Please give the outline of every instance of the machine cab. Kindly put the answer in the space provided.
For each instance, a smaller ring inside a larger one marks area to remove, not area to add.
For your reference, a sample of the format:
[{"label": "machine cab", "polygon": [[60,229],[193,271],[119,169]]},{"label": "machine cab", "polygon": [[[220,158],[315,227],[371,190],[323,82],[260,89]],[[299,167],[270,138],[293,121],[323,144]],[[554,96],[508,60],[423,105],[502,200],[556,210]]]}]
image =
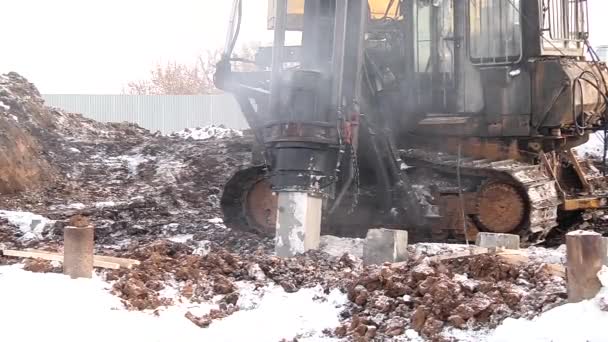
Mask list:
[{"label": "machine cab", "polygon": [[[587,1],[539,0],[530,1],[508,0],[431,1],[427,0],[381,0],[359,1],[333,0],[323,1],[287,0],[282,8],[279,0],[269,0],[268,28],[281,31],[302,31],[302,45],[285,47],[281,42],[275,42],[273,49],[285,49],[292,63],[297,55],[305,67],[308,56],[326,57],[326,64],[313,63],[314,67],[330,74],[342,67],[334,63],[347,65],[360,62],[366,70],[367,84],[374,95],[384,95],[392,92],[400,98],[389,110],[401,107],[404,113],[399,116],[397,125],[407,125],[414,121],[411,117],[423,113],[452,115],[477,114],[482,116],[478,132],[469,131],[465,134],[494,135],[528,135],[536,133],[531,121],[538,125],[559,126],[556,120],[562,120],[566,114],[558,113],[549,116],[555,119],[544,122],[542,108],[550,105],[551,96],[560,91],[563,78],[574,78],[558,60],[584,60],[587,35]],[[347,8],[344,15],[348,30],[345,36],[344,54],[331,55],[336,46],[330,45],[336,34],[339,6]],[[357,34],[363,37],[363,59],[356,56],[359,45]],[[353,19],[359,12],[355,9],[362,6],[366,9],[362,18]],[[429,118],[425,123],[433,124],[447,120]],[[281,25],[277,28],[277,16],[282,16]],[[359,91],[350,89],[350,93],[360,97]],[[541,63],[542,59],[551,59],[554,63]],[[389,98],[385,102],[396,102]],[[351,68],[349,73],[357,73]]]}]

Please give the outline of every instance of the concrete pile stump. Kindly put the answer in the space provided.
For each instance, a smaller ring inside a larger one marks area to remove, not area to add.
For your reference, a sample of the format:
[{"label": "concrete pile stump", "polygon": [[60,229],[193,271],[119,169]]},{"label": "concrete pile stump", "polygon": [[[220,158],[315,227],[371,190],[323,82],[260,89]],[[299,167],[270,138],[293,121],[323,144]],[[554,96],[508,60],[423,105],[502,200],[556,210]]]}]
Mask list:
[{"label": "concrete pile stump", "polygon": [[320,242],[322,210],[323,199],[303,192],[280,192],[278,195],[278,205],[275,244],[275,252],[278,257],[292,257],[310,250],[315,250],[319,248]]},{"label": "concrete pile stump", "polygon": [[94,227],[90,224],[86,218],[80,216],[70,219],[70,226],[64,227],[64,250],[63,273],[69,276],[73,279],[80,278],[92,278],[93,273],[94,251]]},{"label": "concrete pile stump", "polygon": [[608,266],[608,237],[604,237],[603,240],[603,241],[605,248],[606,252],[606,256],[604,260],[604,265],[607,266]]},{"label": "concrete pile stump", "polygon": [[406,261],[408,256],[407,250],[408,244],[408,232],[404,230],[376,229],[370,229],[367,234],[365,241],[363,253],[363,261],[365,265],[380,264],[387,262],[393,263],[396,262]]},{"label": "concrete pile stump", "polygon": [[513,250],[519,250],[520,246],[520,239],[519,235],[507,234],[492,233],[484,232],[479,232],[476,238],[476,245],[479,247],[491,249],[496,249],[501,248]]},{"label": "concrete pile stump", "polygon": [[602,268],[606,259],[606,253],[607,253],[605,241],[599,233],[584,231],[575,231],[566,235],[567,255],[567,276],[568,298],[571,303],[574,303],[594,298],[598,294],[602,287],[598,274]]}]

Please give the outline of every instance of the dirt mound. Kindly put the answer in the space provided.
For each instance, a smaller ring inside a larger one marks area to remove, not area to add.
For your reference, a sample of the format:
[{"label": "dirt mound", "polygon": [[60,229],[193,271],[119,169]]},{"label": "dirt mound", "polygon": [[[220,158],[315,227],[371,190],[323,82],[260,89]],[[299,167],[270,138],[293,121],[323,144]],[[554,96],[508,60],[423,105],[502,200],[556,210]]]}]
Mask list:
[{"label": "dirt mound", "polygon": [[259,267],[267,278],[282,286],[286,292],[295,292],[302,288],[312,287],[320,285],[328,292],[332,289],[339,288],[343,288],[347,281],[354,278],[361,265],[360,261],[347,254],[338,259],[317,251],[311,251],[306,254],[291,258],[281,258],[259,254],[250,258],[250,265],[259,265]]},{"label": "dirt mound", "polygon": [[233,279],[244,279],[246,272],[241,268],[242,264],[237,256],[221,250],[203,256],[192,254],[193,250],[185,245],[166,241],[161,241],[140,250],[135,251],[130,256],[143,262],[132,270],[121,270],[109,272],[107,276],[107,280],[118,280],[114,285],[115,293],[125,300],[128,307],[140,310],[149,309],[155,309],[162,305],[170,305],[170,301],[161,299],[160,292],[165,289],[166,284],[174,284],[176,288],[183,297],[196,302],[208,301],[216,295],[226,295],[236,291]]},{"label": "dirt mound", "polygon": [[352,305],[349,314],[353,317],[335,331],[338,336],[351,336],[364,339],[370,338],[370,333],[386,339],[404,334],[408,329],[412,329],[429,339],[441,339],[443,330],[450,327],[457,328],[479,329],[495,327],[508,317],[523,317],[530,318],[563,302],[566,296],[565,280],[546,273],[543,267],[531,264],[524,267],[515,267],[492,255],[483,255],[475,257],[452,261],[448,264],[432,264],[415,262],[397,269],[392,269],[386,266],[369,268],[357,279],[348,286],[348,295]]},{"label": "dirt mound", "polygon": [[[154,310],[167,305],[175,304],[174,300],[183,300],[196,303],[209,302],[220,297],[218,308],[200,317],[190,314],[186,316],[198,326],[206,327],[214,320],[228,316],[237,311],[240,297],[239,282],[247,282],[261,288],[273,283],[282,286],[286,292],[296,292],[303,288],[312,288],[321,285],[327,294],[334,289],[342,289],[346,280],[355,278],[353,271],[361,264],[346,256],[340,259],[332,258],[317,252],[288,259],[283,259],[271,256],[263,252],[241,255],[231,253],[224,249],[211,248],[203,253],[183,244],[166,241],[159,241],[150,245],[133,250],[121,255],[141,260],[141,264],[130,270],[122,270],[110,271],[106,273],[107,280],[114,281],[113,292],[124,300],[126,307],[137,310]],[[170,298],[166,297],[166,293],[175,294]]]},{"label": "dirt mound", "polygon": [[63,269],[58,263],[54,263],[50,261],[46,260],[36,259],[26,259],[24,262],[24,270],[36,273],[62,273]]},{"label": "dirt mound", "polygon": [[[32,204],[37,198],[42,206],[46,204],[41,194],[56,191],[70,192],[70,186],[78,186],[70,182],[76,165],[65,156],[76,153],[72,143],[85,139],[93,143],[98,139],[124,140],[126,144],[133,142],[135,136],[141,138],[150,132],[131,124],[113,124],[99,123],[85,118],[79,114],[66,113],[58,109],[45,106],[44,101],[36,87],[17,73],[10,73],[5,75],[0,75],[0,127],[4,133],[0,138],[0,163],[2,167],[0,174],[0,194],[12,194],[26,190],[35,192],[29,198]],[[89,156],[83,154],[77,164],[86,160]],[[29,201],[23,201],[25,205]]]},{"label": "dirt mound", "polygon": [[0,137],[0,193],[4,194],[40,188],[40,186],[55,182],[58,177],[57,170],[48,163],[45,150],[38,136],[42,132],[52,127],[52,123],[38,91],[35,86],[16,73],[10,73],[6,75],[0,75],[0,129],[3,133]]},{"label": "dirt mound", "polygon": [[[12,73],[0,78],[0,115],[0,127],[7,132],[3,137],[6,141],[0,148],[0,162],[5,164],[0,173],[0,191],[12,193],[0,197],[0,205],[3,209],[37,213],[53,221],[40,233],[45,240],[60,239],[68,217],[79,214],[88,216],[96,229],[97,244],[113,245],[144,244],[158,238],[182,234],[196,235],[196,241],[206,240],[221,246],[237,250],[255,251],[260,247],[269,249],[270,242],[248,235],[234,234],[221,223],[220,197],[223,186],[232,174],[250,163],[252,137],[239,134],[219,135],[203,140],[185,139],[178,136],[166,137],[129,123],[101,123],[59,109],[46,107],[35,87],[19,75]],[[0,227],[17,232],[12,240],[23,238],[14,226],[0,222]],[[25,241],[27,247],[34,247],[38,241]]]}]

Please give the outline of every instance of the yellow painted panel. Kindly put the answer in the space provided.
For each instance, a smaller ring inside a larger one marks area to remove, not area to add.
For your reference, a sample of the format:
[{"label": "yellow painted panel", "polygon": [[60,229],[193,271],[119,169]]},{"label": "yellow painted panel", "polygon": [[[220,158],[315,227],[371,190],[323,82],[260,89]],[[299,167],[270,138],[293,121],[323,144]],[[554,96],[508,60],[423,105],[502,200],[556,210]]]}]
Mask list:
[{"label": "yellow painted panel", "polygon": [[[303,23],[304,1],[306,0],[288,0],[287,3],[286,30],[297,31],[302,30]],[[267,29],[271,30],[274,29],[275,13],[276,4],[276,0],[268,0],[268,6]]]},{"label": "yellow painted panel", "polygon": [[574,211],[590,209],[597,209],[605,207],[606,201],[605,199],[595,198],[578,198],[574,199],[566,199],[561,207],[565,211]]},{"label": "yellow painted panel", "polygon": [[[372,14],[372,18],[382,18],[384,15],[388,7],[391,0],[370,0],[368,1]],[[396,17],[397,8],[400,1],[394,0],[391,8],[388,14],[389,17]]]},{"label": "yellow painted panel", "polygon": [[[302,30],[302,17],[304,10],[304,6],[305,0],[288,0],[287,3],[288,12],[286,25],[288,30]],[[386,12],[391,0],[368,0],[372,15],[374,19],[382,18]],[[274,11],[276,4],[276,0],[268,0],[268,29],[274,29]],[[397,18],[398,0],[394,0],[388,13],[389,17]]]},{"label": "yellow painted panel", "polygon": [[291,14],[303,14],[304,10],[304,1],[306,0],[288,0],[287,4],[288,6],[288,13]]},{"label": "yellow painted panel", "polygon": [[[389,4],[392,0],[368,0],[373,17],[378,18],[383,17]],[[304,8],[304,4],[305,0],[288,0],[288,14],[303,14]],[[399,0],[393,0],[393,4],[391,9],[388,16],[394,16],[398,6]]]}]

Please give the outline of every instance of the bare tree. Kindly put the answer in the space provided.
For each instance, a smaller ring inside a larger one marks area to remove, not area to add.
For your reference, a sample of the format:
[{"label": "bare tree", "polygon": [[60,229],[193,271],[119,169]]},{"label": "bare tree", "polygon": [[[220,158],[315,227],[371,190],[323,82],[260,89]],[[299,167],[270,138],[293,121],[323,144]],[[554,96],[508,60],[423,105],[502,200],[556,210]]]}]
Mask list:
[{"label": "bare tree", "polygon": [[[222,53],[219,49],[212,51],[208,51],[200,55],[196,63],[191,65],[174,62],[168,63],[165,65],[157,65],[150,73],[150,78],[146,80],[133,81],[128,83],[124,93],[135,95],[194,95],[219,93],[214,84],[213,79],[216,64],[220,60]],[[247,60],[252,60],[256,49],[254,45],[244,47],[237,55],[240,58]],[[245,63],[238,63],[235,69],[244,70],[249,70],[252,66]]]}]

